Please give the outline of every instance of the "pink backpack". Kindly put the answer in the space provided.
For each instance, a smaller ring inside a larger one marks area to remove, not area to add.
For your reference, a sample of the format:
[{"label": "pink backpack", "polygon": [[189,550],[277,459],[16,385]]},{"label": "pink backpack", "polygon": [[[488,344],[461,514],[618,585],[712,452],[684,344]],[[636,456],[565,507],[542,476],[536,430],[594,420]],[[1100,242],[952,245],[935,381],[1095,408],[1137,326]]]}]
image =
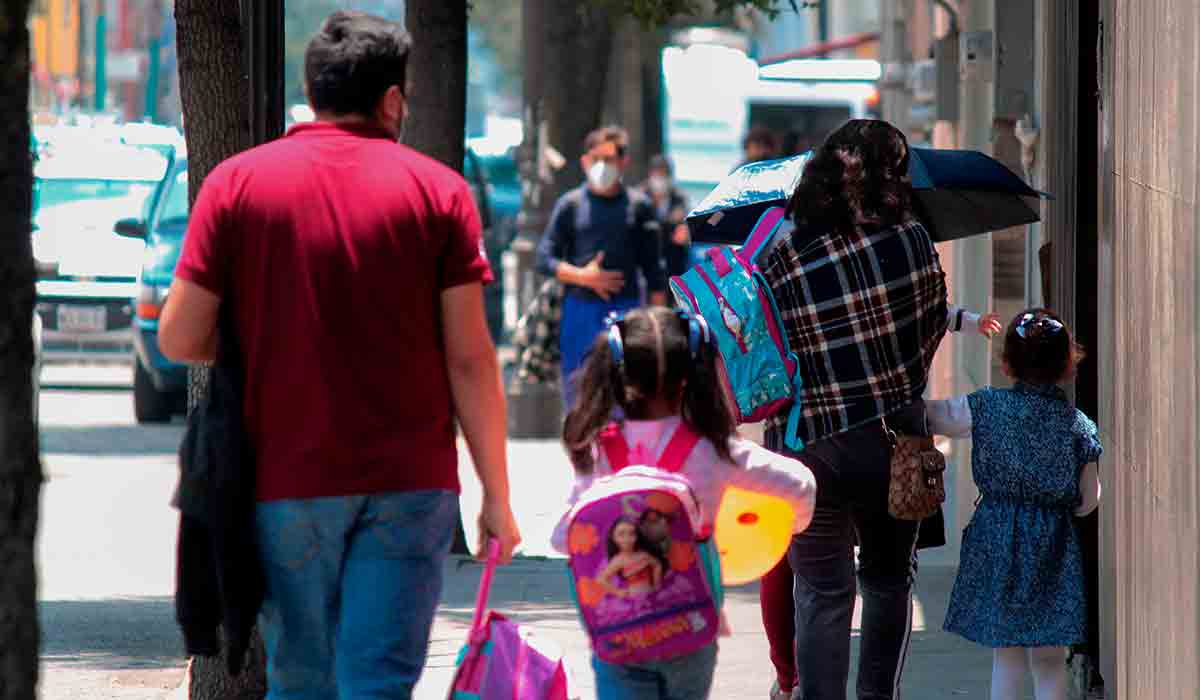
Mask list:
[{"label": "pink backpack", "polygon": [[475,612],[468,640],[457,661],[457,669],[448,698],[452,700],[568,700],[568,677],[561,651],[531,635],[528,631],[497,612],[486,610],[488,596],[497,563],[499,546],[496,540],[489,542],[488,559],[480,581]]},{"label": "pink backpack", "polygon": [[580,498],[570,513],[567,539],[572,591],[582,622],[589,634],[594,652],[603,661],[619,664],[668,659],[691,653],[714,642],[719,632],[722,594],[719,560],[711,540],[703,531],[698,506],[688,482],[677,474],[700,437],[682,424],[659,457],[632,453],[617,426],[610,426],[598,441],[615,473],[597,480]]}]

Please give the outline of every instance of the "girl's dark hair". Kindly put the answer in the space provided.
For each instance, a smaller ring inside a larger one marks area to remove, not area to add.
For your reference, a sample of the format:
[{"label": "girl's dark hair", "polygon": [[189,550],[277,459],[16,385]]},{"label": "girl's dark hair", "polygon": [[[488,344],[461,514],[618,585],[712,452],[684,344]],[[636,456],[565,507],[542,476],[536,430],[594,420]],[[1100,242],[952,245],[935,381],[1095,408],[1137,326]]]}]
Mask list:
[{"label": "girl's dark hair", "polygon": [[606,546],[608,558],[611,559],[619,553],[619,549],[613,539],[616,528],[622,524],[629,524],[634,530],[636,538],[635,551],[642,551],[649,552],[652,547],[641,532],[637,523],[631,518],[627,516],[621,516],[616,519],[610,527],[608,533],[606,540]]},{"label": "girl's dark hair", "polygon": [[1014,380],[1034,384],[1055,384],[1068,378],[1085,355],[1083,347],[1074,340],[1070,331],[1056,313],[1044,308],[1030,308],[1018,314],[1009,324],[1006,331],[1002,356]]},{"label": "girl's dark hair", "polygon": [[[721,388],[716,369],[716,348],[703,343],[695,362],[689,352],[688,323],[677,311],[661,307],[631,310],[618,324],[622,338],[624,366],[618,369],[609,346],[606,332],[599,334],[580,372],[578,398],[564,420],[563,441],[577,471],[582,474],[591,473],[593,466],[592,447],[600,433],[612,419],[614,408],[619,407],[626,418],[637,420],[647,417],[649,401],[657,396],[681,398],[681,416],[685,423],[713,444],[722,458],[730,459],[728,442],[735,429],[735,421]],[[655,327],[651,316],[660,327],[664,361],[660,381]]]},{"label": "girl's dark hair", "polygon": [[799,229],[811,229],[848,235],[863,224],[884,227],[895,225],[913,217],[913,198],[909,175],[909,151],[905,135],[884,120],[851,120],[828,136],[805,164],[801,179],[788,203],[788,213]]}]

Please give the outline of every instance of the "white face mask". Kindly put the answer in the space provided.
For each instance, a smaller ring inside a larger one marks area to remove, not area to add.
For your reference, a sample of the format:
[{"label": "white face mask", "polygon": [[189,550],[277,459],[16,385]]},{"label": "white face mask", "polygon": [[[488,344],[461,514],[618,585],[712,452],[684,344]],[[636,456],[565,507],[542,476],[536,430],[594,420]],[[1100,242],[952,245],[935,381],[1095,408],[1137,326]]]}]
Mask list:
[{"label": "white face mask", "polygon": [[665,194],[669,191],[671,183],[669,178],[662,176],[651,176],[649,179],[649,189],[655,194],[661,195]]},{"label": "white face mask", "polygon": [[621,174],[618,167],[604,161],[595,161],[588,170],[587,175],[589,183],[593,189],[600,191],[606,191],[613,187],[619,180]]}]

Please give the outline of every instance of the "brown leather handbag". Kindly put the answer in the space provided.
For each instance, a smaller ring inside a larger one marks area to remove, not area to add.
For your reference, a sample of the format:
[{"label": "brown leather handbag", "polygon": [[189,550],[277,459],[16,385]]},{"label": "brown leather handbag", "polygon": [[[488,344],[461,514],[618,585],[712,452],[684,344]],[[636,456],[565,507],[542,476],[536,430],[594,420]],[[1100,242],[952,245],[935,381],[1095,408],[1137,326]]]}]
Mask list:
[{"label": "brown leather handbag", "polygon": [[889,515],[900,520],[920,521],[933,515],[945,500],[944,473],[946,467],[944,455],[936,448],[932,437],[898,434],[884,423],[884,427],[892,447],[888,501]]}]

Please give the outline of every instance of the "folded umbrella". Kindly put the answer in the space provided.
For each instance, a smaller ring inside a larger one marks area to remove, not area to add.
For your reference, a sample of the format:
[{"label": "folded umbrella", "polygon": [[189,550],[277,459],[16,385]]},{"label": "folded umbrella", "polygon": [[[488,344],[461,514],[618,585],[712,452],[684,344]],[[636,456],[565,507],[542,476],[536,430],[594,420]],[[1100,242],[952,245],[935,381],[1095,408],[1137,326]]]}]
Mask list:
[{"label": "folded umbrella", "polygon": [[[1040,221],[1038,197],[1051,198],[1048,194],[1033,189],[1003,164],[980,152],[959,150],[912,148],[910,152],[909,173],[916,196],[918,214],[935,241],[946,241]],[[770,207],[785,205],[798,183],[811,152],[788,158],[747,164],[734,171],[713,189],[688,216],[687,222],[694,241],[701,243],[741,244],[763,211]]]}]

